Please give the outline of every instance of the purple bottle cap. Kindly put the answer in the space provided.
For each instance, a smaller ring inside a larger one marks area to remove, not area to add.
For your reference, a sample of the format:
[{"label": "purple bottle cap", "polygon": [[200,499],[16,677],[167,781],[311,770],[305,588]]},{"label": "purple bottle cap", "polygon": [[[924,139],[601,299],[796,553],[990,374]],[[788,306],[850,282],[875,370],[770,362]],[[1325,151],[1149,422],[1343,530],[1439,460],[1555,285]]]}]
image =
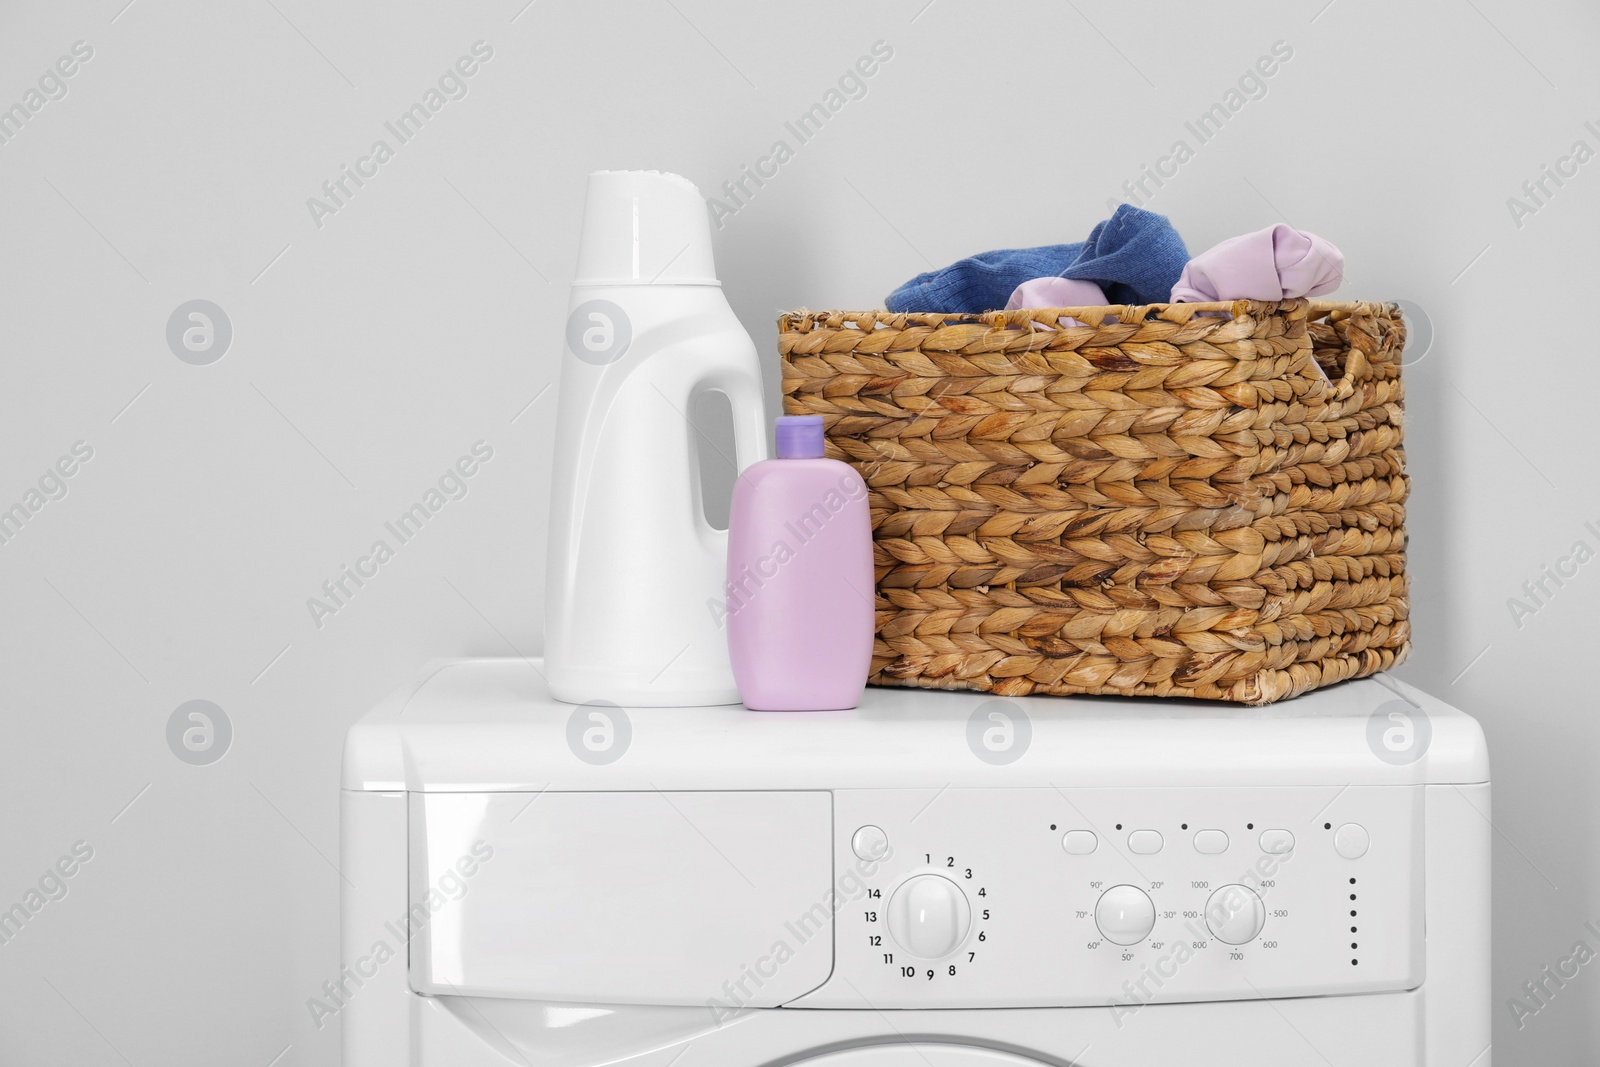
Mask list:
[{"label": "purple bottle cap", "polygon": [[802,458],[820,458],[824,456],[823,418],[818,415],[802,416],[781,416],[777,418],[775,432],[776,454],[779,459]]}]

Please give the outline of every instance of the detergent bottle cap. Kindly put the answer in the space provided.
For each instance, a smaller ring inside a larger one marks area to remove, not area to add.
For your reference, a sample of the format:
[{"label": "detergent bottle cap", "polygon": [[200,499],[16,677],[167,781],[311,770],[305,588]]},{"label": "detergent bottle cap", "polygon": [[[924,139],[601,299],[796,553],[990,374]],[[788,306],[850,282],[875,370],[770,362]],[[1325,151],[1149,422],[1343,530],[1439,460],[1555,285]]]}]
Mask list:
[{"label": "detergent bottle cap", "polygon": [[678,175],[656,171],[596,171],[589,176],[574,285],[718,285],[713,258],[709,223],[705,201],[693,183]]}]

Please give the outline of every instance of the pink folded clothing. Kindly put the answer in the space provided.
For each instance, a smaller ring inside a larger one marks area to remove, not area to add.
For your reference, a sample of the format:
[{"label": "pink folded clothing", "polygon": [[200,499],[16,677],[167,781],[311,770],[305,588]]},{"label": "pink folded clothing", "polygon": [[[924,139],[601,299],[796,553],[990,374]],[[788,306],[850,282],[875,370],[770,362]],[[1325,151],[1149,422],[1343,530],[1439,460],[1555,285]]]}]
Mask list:
[{"label": "pink folded clothing", "polygon": [[1220,242],[1188,263],[1171,293],[1171,303],[1251,299],[1268,301],[1324,294],[1336,290],[1342,281],[1344,259],[1338,248],[1326,240],[1281,223],[1268,228]]},{"label": "pink folded clothing", "polygon": [[[1106,295],[1098,285],[1091,281],[1050,276],[1026,281],[1016,287],[1007,302],[1005,310],[1032,308],[1080,307],[1104,306],[1107,302]],[[1083,326],[1082,321],[1069,317],[1062,317],[1057,323],[1067,326]]]}]

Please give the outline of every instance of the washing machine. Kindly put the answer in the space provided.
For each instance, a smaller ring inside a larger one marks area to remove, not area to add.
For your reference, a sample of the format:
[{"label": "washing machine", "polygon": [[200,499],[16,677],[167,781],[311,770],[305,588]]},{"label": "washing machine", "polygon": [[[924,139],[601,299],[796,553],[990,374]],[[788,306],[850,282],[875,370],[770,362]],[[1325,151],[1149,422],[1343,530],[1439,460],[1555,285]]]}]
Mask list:
[{"label": "washing machine", "polygon": [[316,999],[319,1023],[341,1025],[346,1067],[1178,1067],[1418,1067],[1486,1067],[1490,1062],[1490,786],[1484,737],[1474,719],[1388,676],[1344,683],[1268,708],[1151,700],[869,689],[857,710],[821,713],[755,713],[739,707],[649,708],[562,704],[549,697],[537,659],[437,662],[352,727],[345,747],[342,799],[342,971]]}]

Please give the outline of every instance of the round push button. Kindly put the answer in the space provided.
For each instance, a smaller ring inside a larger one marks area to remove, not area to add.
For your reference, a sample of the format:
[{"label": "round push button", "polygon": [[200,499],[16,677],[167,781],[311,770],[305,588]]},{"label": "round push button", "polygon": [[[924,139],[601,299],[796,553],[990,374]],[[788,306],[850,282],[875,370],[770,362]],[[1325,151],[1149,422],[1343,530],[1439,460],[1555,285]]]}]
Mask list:
[{"label": "round push button", "polygon": [[1292,851],[1295,843],[1293,834],[1287,829],[1269,829],[1262,832],[1259,839],[1259,844],[1262,851],[1271,854],[1284,854]]},{"label": "round push button", "polygon": [[1152,855],[1160,852],[1163,845],[1162,835],[1157,831],[1148,829],[1134,830],[1129,836],[1128,843],[1129,850],[1135,854],[1142,855]]},{"label": "round push button", "polygon": [[1086,855],[1091,854],[1096,850],[1098,842],[1096,834],[1087,830],[1073,830],[1065,833],[1062,839],[1062,847],[1069,855]]},{"label": "round push button", "polygon": [[1213,829],[1207,829],[1196,832],[1194,839],[1194,847],[1198,853],[1210,855],[1221,854],[1227,850],[1229,842],[1228,836],[1224,831]]},{"label": "round push button", "polygon": [[864,861],[874,861],[882,858],[888,853],[888,839],[886,834],[879,826],[869,824],[861,827],[853,834],[851,841],[851,849],[857,857]]},{"label": "round push button", "polygon": [[1338,827],[1334,835],[1334,846],[1339,855],[1347,859],[1358,859],[1368,851],[1370,844],[1370,834],[1361,824],[1347,823]]}]

